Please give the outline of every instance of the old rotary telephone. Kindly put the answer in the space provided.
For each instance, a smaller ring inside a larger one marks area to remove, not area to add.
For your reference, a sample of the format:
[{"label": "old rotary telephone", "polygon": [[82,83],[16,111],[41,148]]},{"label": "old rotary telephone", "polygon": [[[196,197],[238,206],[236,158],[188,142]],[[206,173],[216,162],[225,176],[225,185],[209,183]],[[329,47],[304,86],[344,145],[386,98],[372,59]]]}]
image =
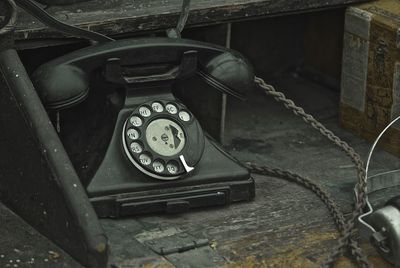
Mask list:
[{"label": "old rotary telephone", "polygon": [[[204,133],[198,121],[188,108],[173,95],[173,90],[188,91],[199,86],[208,86],[241,99],[254,82],[254,75],[250,64],[237,52],[215,45],[177,38],[140,38],[115,41],[99,44],[73,52],[40,66],[32,76],[32,80],[46,109],[57,118],[61,116],[60,136],[80,176],[94,207],[100,217],[116,217],[148,212],[181,212],[194,207],[226,204],[236,201],[251,200],[254,196],[254,182],[246,168],[240,165]],[[111,107],[98,124],[91,125],[101,114],[89,114],[103,107]],[[94,149],[86,154],[88,144]],[[80,168],[86,163],[87,169]],[[96,136],[96,132],[105,134]]]},{"label": "old rotary telephone", "polygon": [[[228,155],[209,137],[203,131],[192,113],[171,92],[186,90],[203,84],[242,99],[246,90],[252,86],[254,77],[251,67],[241,55],[225,48],[189,40],[166,38],[146,38],[107,42],[71,53],[41,66],[31,77],[42,100],[51,115],[55,115],[55,121],[66,148],[75,164],[99,217],[116,217],[146,212],[181,212],[193,207],[224,204],[235,201],[248,200],[254,198],[254,182],[248,171]],[[257,77],[256,81],[268,93],[307,120],[311,117]],[[107,37],[92,32],[88,33],[64,24],[61,31],[77,36],[92,36],[96,42],[110,41]],[[19,0],[18,5],[31,10],[36,8],[29,0]],[[105,115],[97,122],[93,122],[91,112]],[[322,132],[329,133],[327,129],[313,121],[314,126]],[[82,169],[78,168],[89,156],[91,164]],[[44,21],[52,19],[42,12],[38,17]],[[97,155],[83,145],[89,144],[98,151]],[[400,235],[392,233],[394,241],[400,241]],[[397,243],[388,250],[398,251]],[[387,250],[382,242],[377,248]],[[331,133],[329,137],[342,142]],[[48,25],[58,25],[53,19]],[[104,134],[99,140],[97,131]],[[260,173],[267,169],[257,168]],[[79,122],[73,121],[80,115]],[[301,176],[285,173],[293,177]],[[348,240],[342,245],[350,245]],[[387,260],[395,262],[392,257]],[[64,123],[59,126],[60,119]],[[351,233],[352,228],[345,231]]]}]

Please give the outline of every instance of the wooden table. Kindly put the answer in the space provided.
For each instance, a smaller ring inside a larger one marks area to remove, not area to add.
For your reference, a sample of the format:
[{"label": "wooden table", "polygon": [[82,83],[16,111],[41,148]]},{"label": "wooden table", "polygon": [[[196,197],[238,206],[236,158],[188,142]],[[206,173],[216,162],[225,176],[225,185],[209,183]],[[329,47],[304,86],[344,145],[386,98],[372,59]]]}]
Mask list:
[{"label": "wooden table", "polygon": [[[102,218],[101,222],[110,241],[111,251],[110,262],[119,267],[205,267],[200,265],[189,266],[205,255],[205,250],[211,251],[215,258],[225,264],[217,263],[213,266],[228,267],[318,267],[335,246],[338,233],[325,206],[315,194],[294,183],[272,177],[256,176],[256,197],[254,201],[234,204],[228,207],[203,209],[175,215],[147,215],[115,220]],[[240,161],[251,161],[293,171],[320,183],[333,196],[347,216],[351,210],[352,192],[356,176],[355,167],[347,156],[318,133],[269,97],[264,97],[260,91],[254,91],[247,102],[229,100],[228,107],[226,142],[224,147]],[[0,204],[0,266],[5,268],[7,264],[16,264],[16,259],[29,267],[80,267],[75,261],[59,248],[42,236]],[[345,131],[338,126],[337,115],[337,93],[300,78],[285,74],[270,83],[284,89],[285,94],[312,114],[343,139],[348,142],[365,158],[370,147],[369,143]],[[182,233],[210,240],[211,246],[193,250],[161,256],[152,251],[145,241]],[[388,170],[399,166],[398,158],[378,149],[377,158],[380,162],[373,171],[378,167]],[[363,246],[375,267],[391,268],[368,244],[364,242]],[[347,258],[341,258],[335,267],[356,267]],[[320,100],[316,104],[313,99]]]},{"label": "wooden table", "polygon": [[[222,259],[228,267],[317,267],[335,246],[338,234],[324,205],[314,194],[293,183],[270,177],[256,176],[256,198],[253,202],[236,204],[229,207],[200,210],[178,215],[151,215],[118,220],[100,220],[110,240],[112,250],[111,262],[120,266],[172,267],[192,264],[198,254],[195,249],[184,253],[176,253],[163,257],[153,253],[144,242],[159,237],[182,233],[208,239],[218,262]],[[335,198],[347,215],[351,211],[352,191],[355,180],[355,167],[346,156],[317,133],[269,98],[264,98],[260,92],[254,92],[248,102],[228,101],[226,143],[227,150],[240,160],[264,163],[290,170],[311,178],[323,185]],[[51,7],[49,12],[65,22],[114,36],[137,34],[166,29],[175,26],[180,10],[181,0],[96,0],[67,7]],[[331,8],[361,1],[351,0],[252,0],[194,0],[188,26],[192,27]],[[339,128],[337,121],[338,92],[334,92],[298,77],[286,74],[271,82],[286,90],[287,95],[292,98],[360,152],[365,160],[370,144]],[[50,259],[51,267],[75,267],[76,263],[56,247],[43,239],[35,238],[37,242],[28,244],[25,255],[10,248],[4,243],[0,250],[6,256],[0,260],[1,265],[17,258],[29,260],[32,256],[41,256],[40,264],[44,263],[49,250],[59,252],[61,256],[58,260]],[[56,44],[62,35],[43,26],[31,17],[20,12],[20,19],[17,26],[17,40],[28,43],[36,39],[51,40],[46,45]],[[26,240],[38,235],[28,235],[23,231],[36,232],[26,227],[17,232],[12,242],[15,248],[24,245]],[[381,168],[395,168],[398,159],[380,150]],[[390,267],[365,243],[370,260],[378,267]],[[0,218],[5,224],[19,220],[0,206],[0,210],[9,216]],[[347,259],[340,259],[339,267],[354,267]],[[0,233],[10,233],[10,227],[1,227]]]},{"label": "wooden table", "polygon": [[[162,257],[149,250],[144,241],[170,236],[175,233],[184,233],[199,238],[207,238],[211,243],[212,252],[217,262],[212,266],[222,266],[217,260],[222,258],[226,267],[319,267],[336,245],[338,236],[333,220],[324,204],[314,193],[292,182],[272,177],[256,176],[256,197],[254,201],[235,204],[227,207],[193,211],[187,214],[173,215],[154,215],[115,220],[102,219],[101,222],[107,233],[114,251],[111,256],[112,262],[129,267],[149,266],[172,267],[210,267],[210,263],[202,266],[198,263],[204,260],[206,248],[172,254]],[[254,90],[248,100],[244,102],[230,99],[228,103],[226,139],[225,148],[238,159],[243,162],[249,161],[289,170],[318,182],[329,192],[344,212],[346,216],[350,214],[353,200],[353,188],[356,181],[356,170],[354,164],[343,152],[312,128],[270,97],[265,97],[261,91]],[[348,142],[365,158],[371,145],[367,142],[338,127],[337,106],[338,93],[317,85],[300,77],[295,77],[289,74],[283,74],[276,79],[269,81],[344,140]],[[374,158],[373,171],[397,169],[400,165],[399,159],[379,149]],[[390,268],[368,243],[364,241],[362,245],[375,267]],[[336,267],[356,267],[348,258],[340,258]],[[130,255],[136,258],[125,258]]]}]

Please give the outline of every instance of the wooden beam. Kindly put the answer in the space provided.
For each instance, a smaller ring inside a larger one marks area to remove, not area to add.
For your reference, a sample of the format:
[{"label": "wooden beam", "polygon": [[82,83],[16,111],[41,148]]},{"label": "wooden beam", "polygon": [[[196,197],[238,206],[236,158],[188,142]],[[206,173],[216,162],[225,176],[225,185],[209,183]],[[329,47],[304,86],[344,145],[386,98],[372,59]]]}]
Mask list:
[{"label": "wooden beam", "polygon": [[[178,19],[182,0],[171,0],[167,1],[161,0],[92,0],[92,1],[59,7],[48,7],[48,12],[66,23],[110,35],[167,29],[175,26]],[[188,27],[221,23],[231,21],[296,13],[306,12],[337,7],[367,1],[365,0],[328,0],[324,1],[316,0],[197,0],[192,3],[190,15],[188,21]],[[63,37],[63,35],[46,27],[31,16],[20,10],[16,32],[16,40],[22,40],[44,38],[56,38]]]}]

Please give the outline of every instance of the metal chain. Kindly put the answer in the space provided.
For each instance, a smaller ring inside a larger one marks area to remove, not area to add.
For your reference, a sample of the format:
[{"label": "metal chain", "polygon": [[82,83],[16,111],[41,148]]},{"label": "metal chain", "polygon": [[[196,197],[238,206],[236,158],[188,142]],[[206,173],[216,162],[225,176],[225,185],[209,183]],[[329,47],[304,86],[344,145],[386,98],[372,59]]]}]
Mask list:
[{"label": "metal chain", "polygon": [[372,267],[363,251],[360,247],[358,243],[353,237],[353,233],[356,233],[356,220],[361,215],[366,203],[367,191],[364,164],[359,154],[349,145],[343,141],[311,115],[306,113],[302,108],[297,106],[293,101],[287,98],[283,93],[276,91],[274,87],[265,83],[263,79],[256,77],[255,82],[258,86],[264,90],[265,94],[271,96],[277,101],[282,103],[286,108],[290,110],[296,115],[300,117],[336,145],[348,155],[357,168],[357,174],[358,180],[355,188],[358,197],[355,201],[354,208],[349,219],[345,221],[343,214],[335,202],[326,191],[322,189],[319,185],[309,179],[290,172],[266,166],[262,166],[252,163],[248,163],[247,166],[252,172],[265,175],[270,175],[275,176],[293,181],[311,190],[325,203],[329,210],[341,235],[335,248],[328,258],[322,265],[322,267],[331,267],[341,255],[342,255],[348,250],[360,267]]}]

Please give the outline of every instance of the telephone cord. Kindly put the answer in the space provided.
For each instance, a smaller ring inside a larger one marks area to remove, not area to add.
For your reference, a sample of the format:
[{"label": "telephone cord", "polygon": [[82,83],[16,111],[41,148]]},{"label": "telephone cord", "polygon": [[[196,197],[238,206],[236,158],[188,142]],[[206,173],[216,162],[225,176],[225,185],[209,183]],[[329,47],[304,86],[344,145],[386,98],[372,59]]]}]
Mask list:
[{"label": "telephone cord", "polygon": [[360,267],[372,267],[368,260],[366,255],[361,248],[358,243],[353,237],[357,231],[356,226],[356,220],[361,215],[366,204],[367,188],[364,164],[359,154],[347,143],[342,140],[311,115],[306,113],[303,108],[299,107],[291,100],[286,97],[283,93],[276,91],[274,87],[266,83],[263,79],[256,77],[255,82],[259,87],[263,89],[266,95],[271,96],[277,101],[281,103],[296,115],[300,117],[341,149],[349,156],[356,167],[358,180],[355,188],[357,192],[358,198],[356,198],[353,210],[349,219],[346,221],[339,207],[330,195],[316,183],[309,179],[293,173],[275,168],[271,168],[267,166],[261,166],[254,163],[247,163],[246,165],[250,171],[257,174],[273,176],[279,177],[291,181],[295,182],[314,192],[325,204],[329,210],[341,235],[335,248],[322,265],[322,267],[332,267],[338,258],[345,253],[347,249]]}]

